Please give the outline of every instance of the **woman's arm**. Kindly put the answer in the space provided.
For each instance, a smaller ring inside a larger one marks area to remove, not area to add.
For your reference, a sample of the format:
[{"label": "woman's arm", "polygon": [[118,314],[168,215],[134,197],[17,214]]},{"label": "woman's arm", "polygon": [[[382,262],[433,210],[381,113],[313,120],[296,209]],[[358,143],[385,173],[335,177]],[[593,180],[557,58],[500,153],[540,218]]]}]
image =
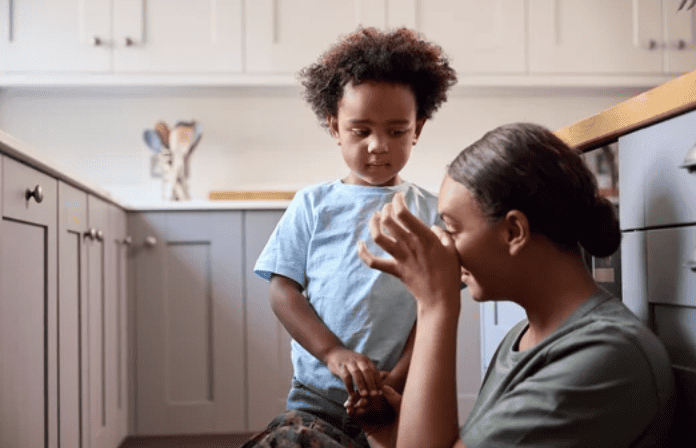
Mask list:
[{"label": "woman's arm", "polygon": [[387,204],[381,213],[374,216],[371,221],[371,233],[374,241],[392,255],[393,259],[383,259],[373,256],[362,243],[359,248],[359,255],[369,266],[394,275],[404,282],[416,299],[418,330],[415,335],[412,357],[408,372],[399,419],[397,441],[397,447],[439,447],[464,446],[459,439],[456,392],[456,336],[460,305],[460,269],[457,254],[451,237],[439,228],[430,229],[408,211],[401,196],[397,194],[392,204]]},{"label": "woman's arm", "polygon": [[371,391],[377,391],[379,386],[379,378],[377,370],[370,359],[345,347],[337,336],[329,329],[311,306],[302,292],[302,286],[292,279],[279,275],[273,275],[270,280],[270,292],[271,306],[275,314],[294,340],[327,366],[331,372],[343,381],[349,394],[355,395],[354,384],[362,396],[366,395]]}]

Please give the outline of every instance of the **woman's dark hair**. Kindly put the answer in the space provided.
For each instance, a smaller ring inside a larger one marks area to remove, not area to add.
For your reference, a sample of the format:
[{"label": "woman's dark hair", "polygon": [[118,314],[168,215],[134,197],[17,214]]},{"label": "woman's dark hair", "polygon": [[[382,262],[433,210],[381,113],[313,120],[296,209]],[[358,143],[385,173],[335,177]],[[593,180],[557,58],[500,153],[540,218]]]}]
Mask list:
[{"label": "woman's dark hair", "polygon": [[344,37],[319,58],[317,62],[306,67],[299,72],[299,77],[305,89],[304,97],[316,114],[322,126],[327,126],[326,121],[327,116],[337,116],[338,104],[343,95],[344,87],[351,82],[356,85],[368,81],[404,84],[410,87],[416,97],[417,119],[429,119],[432,115],[446,99],[446,91],[456,83],[456,73],[439,46],[425,41],[414,31],[402,28],[389,32],[382,32],[373,28],[364,28]]},{"label": "woman's dark hair", "polygon": [[538,125],[525,123],[515,123],[496,128],[462,151],[448,167],[449,176],[464,185],[474,196],[485,215],[494,223],[505,217],[509,210],[519,210],[526,215],[532,232],[543,235],[563,249],[577,249],[578,243],[591,254],[598,257],[609,256],[619,248],[621,237],[618,220],[612,202],[598,194],[596,180],[579,155],[548,129]]}]

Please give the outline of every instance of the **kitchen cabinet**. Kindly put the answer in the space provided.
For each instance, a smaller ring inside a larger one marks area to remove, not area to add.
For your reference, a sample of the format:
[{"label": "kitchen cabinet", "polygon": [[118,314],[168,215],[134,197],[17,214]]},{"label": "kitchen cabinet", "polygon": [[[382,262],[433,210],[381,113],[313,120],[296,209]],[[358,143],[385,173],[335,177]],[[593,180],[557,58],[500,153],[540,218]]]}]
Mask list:
[{"label": "kitchen cabinet", "polygon": [[242,0],[184,0],[173,2],[166,0],[66,0],[43,2],[28,0],[11,0],[0,4],[3,13],[0,17],[0,72],[40,72],[63,73],[67,72],[110,73],[195,73],[240,72],[242,68]]},{"label": "kitchen cabinet", "polygon": [[430,0],[426,2],[418,2],[414,0],[389,0],[390,8],[402,10],[414,10],[412,17],[405,16],[400,24],[394,14],[390,14],[390,25],[401,25],[411,27],[423,34],[426,38],[440,45],[451,60],[452,65],[460,76],[483,74],[524,74],[526,70],[526,12],[525,2],[517,0],[498,0],[483,2],[472,0],[453,2],[445,0]]},{"label": "kitchen cabinet", "polygon": [[57,300],[57,181],[29,167],[7,157],[0,156],[2,188],[2,220],[0,224],[0,334],[0,438],[0,446],[16,448],[54,447],[58,445]]},{"label": "kitchen cabinet", "polygon": [[678,11],[680,0],[629,0],[608,2],[600,0],[528,0],[529,10],[528,36],[529,74],[637,75],[654,74],[680,74],[696,68],[696,47],[693,34],[696,27],[696,9]]},{"label": "kitchen cabinet", "polygon": [[623,163],[619,165],[620,199],[623,210],[624,199],[635,205],[634,209],[621,215],[629,217],[627,223],[622,222],[622,270],[624,301],[663,341],[668,350],[677,382],[678,404],[675,440],[688,440],[696,436],[696,304],[696,215],[694,211],[694,172],[681,166],[688,151],[696,145],[696,111],[692,111],[636,131],[619,138],[619,152],[621,159],[630,160],[644,159],[647,163]]},{"label": "kitchen cabinet", "polygon": [[195,212],[146,212],[129,214],[129,225],[133,239],[131,251],[131,274],[134,284],[135,372],[135,435],[224,433],[245,432],[246,425],[245,348],[242,221],[242,211]]},{"label": "kitchen cabinet", "polygon": [[[246,52],[246,72],[251,73],[294,74],[303,67],[313,62],[343,35],[355,31],[359,25],[385,28],[386,22],[385,0],[258,0],[246,2],[246,34],[245,38]],[[311,17],[311,26],[307,25]]]},{"label": "kitchen cabinet", "polygon": [[247,210],[245,214],[244,225],[245,247],[245,266],[247,341],[246,351],[247,357],[248,411],[248,431],[259,431],[265,428],[270,421],[285,410],[293,373],[290,352],[291,338],[271,309],[269,297],[269,283],[252,272],[257,259],[282,215],[284,211],[272,210]]}]

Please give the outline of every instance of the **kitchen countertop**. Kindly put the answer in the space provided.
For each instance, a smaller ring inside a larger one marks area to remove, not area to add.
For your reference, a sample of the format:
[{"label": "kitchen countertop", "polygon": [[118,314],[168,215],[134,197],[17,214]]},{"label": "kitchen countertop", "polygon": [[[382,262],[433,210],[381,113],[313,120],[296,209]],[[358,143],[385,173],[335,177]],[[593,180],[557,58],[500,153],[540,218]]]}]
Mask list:
[{"label": "kitchen countertop", "polygon": [[696,109],[696,70],[665,83],[595,115],[555,131],[558,136],[571,146],[583,152],[603,146],[616,141],[622,136],[639,129],[687,112]]}]

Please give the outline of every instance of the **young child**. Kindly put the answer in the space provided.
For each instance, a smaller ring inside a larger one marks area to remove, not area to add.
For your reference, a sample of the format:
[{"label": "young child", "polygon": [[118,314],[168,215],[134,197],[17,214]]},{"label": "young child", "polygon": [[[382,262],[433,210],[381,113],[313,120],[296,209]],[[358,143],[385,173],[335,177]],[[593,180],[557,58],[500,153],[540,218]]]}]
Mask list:
[{"label": "young child", "polygon": [[[391,201],[397,192],[402,193],[410,211],[428,226],[437,223],[437,197],[424,189],[402,179],[398,174],[406,164],[425,123],[446,99],[447,90],[456,83],[456,75],[440,48],[407,29],[384,32],[369,28],[360,30],[342,39],[317,61],[300,72],[306,99],[338,145],[349,171],[343,179],[304,188],[296,194],[256,263],[254,272],[270,281],[270,298],[274,312],[292,337],[293,382],[286,405],[293,418],[318,419],[316,425],[327,423],[359,445],[368,446],[362,429],[346,413],[343,403],[369,400],[367,415],[377,419],[390,419],[379,410],[392,410],[389,406],[380,407],[381,387],[386,384],[399,391],[403,389],[410,358],[416,319],[414,298],[397,278],[366,267],[356,253],[357,241],[369,240],[369,218]],[[292,418],[280,416],[266,431],[266,435]],[[370,249],[384,255],[376,245]],[[353,443],[342,438],[340,444]]]}]

